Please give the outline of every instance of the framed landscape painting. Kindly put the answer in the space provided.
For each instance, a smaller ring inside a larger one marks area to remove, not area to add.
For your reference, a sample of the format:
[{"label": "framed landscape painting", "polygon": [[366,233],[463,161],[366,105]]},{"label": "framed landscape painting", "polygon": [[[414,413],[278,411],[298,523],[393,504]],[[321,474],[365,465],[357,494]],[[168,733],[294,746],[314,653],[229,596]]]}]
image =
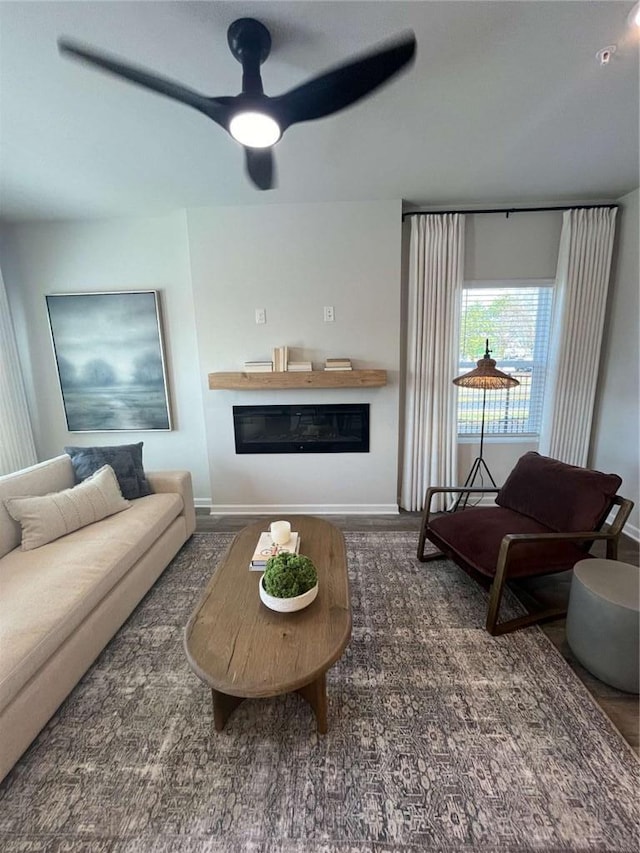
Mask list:
[{"label": "framed landscape painting", "polygon": [[75,432],[171,430],[171,422],[159,304],[158,291],[123,291],[111,292],[52,294],[46,296],[50,327],[68,431]]}]

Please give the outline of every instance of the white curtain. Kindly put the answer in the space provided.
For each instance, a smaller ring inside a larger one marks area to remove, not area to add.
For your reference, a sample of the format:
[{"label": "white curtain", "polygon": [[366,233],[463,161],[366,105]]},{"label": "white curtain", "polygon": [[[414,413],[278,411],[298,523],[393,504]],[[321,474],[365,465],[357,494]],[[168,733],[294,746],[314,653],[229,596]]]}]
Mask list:
[{"label": "white curtain", "polygon": [[616,208],[595,208],[570,210],[564,212],[556,281],[556,302],[551,356],[549,362],[549,378],[552,386],[547,393],[539,447],[541,453],[568,463],[584,467],[587,463],[613,245],[615,230]]},{"label": "white curtain", "polygon": [[9,306],[3,279],[0,271],[0,475],[10,473],[35,463],[37,459],[29,417],[14,332],[9,311]]},{"label": "white curtain", "polygon": [[[426,490],[429,485],[457,485],[457,420],[455,387],[451,382],[456,374],[458,351],[459,300],[463,279],[464,216],[459,214],[426,214],[412,217],[411,227],[407,315],[407,341],[402,476],[400,502],[402,508],[411,511],[422,510]],[[433,509],[442,509],[446,503],[444,499],[433,503]]]}]

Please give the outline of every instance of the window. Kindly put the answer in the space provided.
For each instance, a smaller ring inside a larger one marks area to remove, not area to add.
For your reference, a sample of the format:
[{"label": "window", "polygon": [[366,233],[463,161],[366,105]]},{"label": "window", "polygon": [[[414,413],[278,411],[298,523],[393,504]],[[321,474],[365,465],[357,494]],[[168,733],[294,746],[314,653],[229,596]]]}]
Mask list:
[{"label": "window", "polygon": [[[519,380],[519,386],[503,390],[486,392],[485,435],[539,435],[541,423],[553,297],[553,281],[539,282],[506,281],[500,282],[465,283],[462,294],[460,331],[459,374],[468,372],[484,354],[486,340],[499,369]],[[462,436],[479,435],[481,431],[483,390],[459,387],[458,392],[458,433]]]}]

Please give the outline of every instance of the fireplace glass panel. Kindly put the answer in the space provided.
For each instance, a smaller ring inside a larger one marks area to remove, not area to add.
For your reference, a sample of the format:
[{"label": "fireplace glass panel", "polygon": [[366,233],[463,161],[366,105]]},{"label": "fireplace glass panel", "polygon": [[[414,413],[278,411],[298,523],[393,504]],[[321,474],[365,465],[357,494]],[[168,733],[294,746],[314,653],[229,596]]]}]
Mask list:
[{"label": "fireplace glass panel", "polygon": [[233,406],[236,454],[259,453],[316,453],[369,452],[369,404],[347,404],[317,405]]}]

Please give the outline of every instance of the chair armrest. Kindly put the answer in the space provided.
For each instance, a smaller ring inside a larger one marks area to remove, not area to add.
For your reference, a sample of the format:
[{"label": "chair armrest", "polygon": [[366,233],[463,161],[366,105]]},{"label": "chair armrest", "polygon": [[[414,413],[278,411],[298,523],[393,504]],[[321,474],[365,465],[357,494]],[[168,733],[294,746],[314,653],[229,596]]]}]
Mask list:
[{"label": "chair armrest", "polygon": [[577,541],[581,540],[610,539],[616,538],[617,533],[598,531],[583,531],[568,533],[562,532],[540,533],[506,534],[501,541],[509,545],[527,541],[531,542],[538,541]]},{"label": "chair armrest", "polygon": [[[601,540],[607,541],[607,556],[612,559],[616,558],[616,546],[618,533],[595,531],[567,532],[506,534],[501,541],[496,568],[496,579],[501,585],[508,576],[508,566],[510,557],[513,552],[513,546],[521,543],[530,542],[586,541]],[[611,543],[611,552],[609,547]]]},{"label": "chair armrest", "polygon": [[189,471],[183,470],[145,472],[145,476],[151,488],[153,493],[172,493],[179,494],[183,501],[187,532],[187,536],[191,536],[195,530],[196,522],[191,475]]},{"label": "chair armrest", "polygon": [[617,505],[618,509],[614,518],[610,526],[610,532],[616,534],[620,534],[634,506],[634,502],[621,496],[617,495],[613,499],[612,505]]},{"label": "chair armrest", "polygon": [[[537,533],[521,534],[506,534],[501,543],[500,554],[501,556],[503,546],[507,552],[513,543],[528,541],[574,541],[603,540],[607,541],[607,552],[609,557],[609,543],[617,542],[623,527],[633,507],[633,502],[620,496],[615,496],[612,503],[619,507],[608,531],[570,532]],[[611,551],[615,551],[615,546]],[[615,559],[615,555],[610,558]]]}]

